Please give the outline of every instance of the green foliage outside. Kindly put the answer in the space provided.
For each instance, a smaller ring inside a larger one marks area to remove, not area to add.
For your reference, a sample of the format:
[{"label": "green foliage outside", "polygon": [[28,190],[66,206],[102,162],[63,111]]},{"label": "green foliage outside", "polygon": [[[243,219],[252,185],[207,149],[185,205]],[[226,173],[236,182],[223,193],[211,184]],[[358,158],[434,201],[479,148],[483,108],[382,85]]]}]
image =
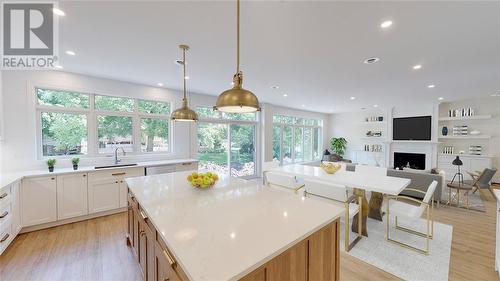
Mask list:
[{"label": "green foliage outside", "polygon": [[[44,145],[44,155],[57,155],[84,154],[81,150],[81,145],[87,140],[87,122],[86,115],[73,113],[46,112],[42,112],[41,116],[42,134],[42,138]],[[132,118],[124,116],[104,116],[102,115],[97,117],[99,147],[104,147],[109,143],[114,143],[117,137],[128,138],[132,143]],[[89,94],[53,90],[41,89],[37,89],[38,104],[72,108],[90,108]],[[145,146],[145,151],[153,151],[154,141],[155,138],[162,138],[168,141],[169,125],[168,120],[156,118],[141,118],[141,141]],[[134,100],[129,98],[103,96],[95,95],[95,108],[98,110],[125,111],[132,112],[134,107]],[[170,112],[170,103],[138,100],[138,107],[140,112],[145,113],[164,114],[168,116]],[[53,150],[48,148],[53,145]]]}]

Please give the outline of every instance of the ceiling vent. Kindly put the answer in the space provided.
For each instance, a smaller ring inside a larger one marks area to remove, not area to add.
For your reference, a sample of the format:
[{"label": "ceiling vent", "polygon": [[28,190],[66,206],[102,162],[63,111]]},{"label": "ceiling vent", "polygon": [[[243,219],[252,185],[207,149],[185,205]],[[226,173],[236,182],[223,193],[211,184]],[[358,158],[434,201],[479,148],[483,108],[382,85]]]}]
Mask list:
[{"label": "ceiling vent", "polygon": [[379,60],[380,62],[380,58],[376,57],[371,57],[364,60],[365,65],[366,64],[373,64],[378,62]]}]

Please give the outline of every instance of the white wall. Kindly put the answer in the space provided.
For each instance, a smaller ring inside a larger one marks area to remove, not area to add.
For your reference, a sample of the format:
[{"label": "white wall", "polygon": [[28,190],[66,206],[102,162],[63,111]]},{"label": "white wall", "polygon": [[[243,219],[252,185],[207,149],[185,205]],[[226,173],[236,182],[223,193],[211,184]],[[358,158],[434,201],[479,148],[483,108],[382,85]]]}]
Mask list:
[{"label": "white wall", "polygon": [[[417,107],[396,107],[388,109],[366,110],[356,112],[332,114],[330,116],[329,131],[330,137],[343,137],[347,139],[348,145],[344,158],[350,159],[354,162],[363,164],[374,165],[378,162],[382,166],[393,167],[393,153],[396,151],[406,151],[412,153],[422,153],[426,154],[426,170],[437,166],[437,132],[438,128],[437,121],[437,105],[431,104],[432,105]],[[432,116],[433,124],[432,129],[431,142],[410,143],[398,142],[392,142],[392,118],[420,116],[428,116]],[[370,153],[366,153],[362,151],[365,144],[382,144],[384,153],[380,154]],[[385,121],[383,124],[364,124],[365,118],[370,116],[383,116]],[[383,136],[382,140],[363,138],[368,130],[381,131]]]},{"label": "white wall", "polygon": [[[451,102],[442,103],[439,108],[439,115],[442,117],[447,117],[449,109],[453,108],[472,107],[475,111],[475,115],[492,115],[492,119],[486,120],[479,120],[457,121],[443,123],[442,121],[439,125],[438,132],[440,133],[443,126],[447,124],[450,134],[454,125],[468,125],[469,129],[469,132],[476,129],[482,132],[480,133],[493,137],[489,140],[445,140],[440,146],[450,145],[455,147],[455,152],[457,153],[462,150],[468,153],[468,149],[469,145],[483,145],[483,155],[495,156],[492,159],[493,167],[500,168],[500,97],[486,97],[484,98],[480,98]],[[500,182],[500,172],[497,172],[494,178],[494,182]]]},{"label": "white wall", "polygon": [[[116,95],[172,102],[173,109],[179,107],[181,100],[181,92],[142,85],[63,72],[51,71],[3,71],[3,95],[4,138],[1,148],[3,166],[5,171],[10,171],[45,168],[45,162],[37,157],[36,132],[36,119],[34,87],[39,86],[110,95]],[[140,159],[145,160],[183,158],[190,157],[190,143],[185,140],[190,138],[189,124],[178,122],[173,125],[172,153],[167,155],[127,156],[130,160]],[[81,166],[110,163],[113,159],[106,157],[89,159],[82,157]],[[58,166],[70,166],[69,159],[58,161]]]},{"label": "white wall", "polygon": [[277,106],[270,104],[264,104],[261,116],[262,121],[261,128],[263,138],[262,141],[264,147],[262,151],[264,161],[272,161],[273,157],[272,144],[272,135],[273,115],[284,115],[318,119],[323,120],[323,137],[322,144],[323,150],[328,148],[329,138],[329,115],[327,114],[293,109]]},{"label": "white wall", "polygon": [[[32,169],[46,169],[45,160],[38,159],[36,140],[36,116],[34,87],[38,86],[109,95],[126,96],[136,98],[150,99],[171,102],[174,109],[181,105],[182,93],[179,91],[120,81],[94,77],[66,72],[52,71],[2,71],[3,84],[0,100],[3,99],[3,107],[0,106],[0,121],[2,116],[5,121],[4,132],[4,141],[0,141],[0,165],[5,166],[0,171],[7,172]],[[272,159],[272,118],[273,114],[279,114],[322,119],[324,123],[323,143],[325,148],[328,147],[328,115],[326,114],[297,110],[274,106],[269,104],[262,104],[262,109],[257,135],[257,152],[259,153],[257,161],[261,162],[265,154],[268,161]],[[126,161],[139,161],[196,157],[197,150],[196,135],[196,124],[179,122],[173,125],[172,153],[168,154],[144,155],[127,155]],[[217,96],[190,94],[190,105],[193,109],[197,106],[214,106]],[[107,164],[112,162],[111,157],[87,158],[82,157],[81,166]],[[60,159],[57,167],[70,167],[70,159]]]}]

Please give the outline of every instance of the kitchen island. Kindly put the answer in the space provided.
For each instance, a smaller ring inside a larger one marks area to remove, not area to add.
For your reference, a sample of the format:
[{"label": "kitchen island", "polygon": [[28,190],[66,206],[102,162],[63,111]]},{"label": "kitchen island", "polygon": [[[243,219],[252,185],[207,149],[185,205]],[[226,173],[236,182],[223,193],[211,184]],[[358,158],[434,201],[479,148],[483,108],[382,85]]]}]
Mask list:
[{"label": "kitchen island", "polygon": [[145,280],[184,280],[203,281],[244,280],[339,280],[339,218],[344,212],[343,208],[310,198],[306,198],[283,190],[275,190],[255,182],[248,182],[232,178],[221,178],[212,189],[197,189],[190,186],[186,179],[189,172],[178,172],[169,174],[148,176],[126,179],[129,191],[128,232],[127,240],[138,260]]}]

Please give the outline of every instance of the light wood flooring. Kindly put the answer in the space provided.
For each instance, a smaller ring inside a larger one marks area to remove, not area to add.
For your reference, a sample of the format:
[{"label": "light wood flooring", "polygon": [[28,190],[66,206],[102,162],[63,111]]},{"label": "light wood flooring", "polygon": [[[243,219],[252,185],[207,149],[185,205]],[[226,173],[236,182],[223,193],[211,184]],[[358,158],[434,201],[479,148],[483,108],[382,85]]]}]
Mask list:
[{"label": "light wood flooring", "polygon": [[[141,280],[139,267],[125,241],[126,221],[126,213],[109,216],[19,235],[12,244],[0,258],[0,281],[48,280],[52,281],[59,280],[69,281],[78,280],[104,281],[125,280]],[[443,206],[435,210],[435,221],[453,225],[453,236],[449,280],[499,280],[498,275],[494,270],[495,226],[496,202],[488,191],[481,191],[486,207],[486,213],[465,210]],[[394,276],[341,252],[341,280],[400,280]]]}]

